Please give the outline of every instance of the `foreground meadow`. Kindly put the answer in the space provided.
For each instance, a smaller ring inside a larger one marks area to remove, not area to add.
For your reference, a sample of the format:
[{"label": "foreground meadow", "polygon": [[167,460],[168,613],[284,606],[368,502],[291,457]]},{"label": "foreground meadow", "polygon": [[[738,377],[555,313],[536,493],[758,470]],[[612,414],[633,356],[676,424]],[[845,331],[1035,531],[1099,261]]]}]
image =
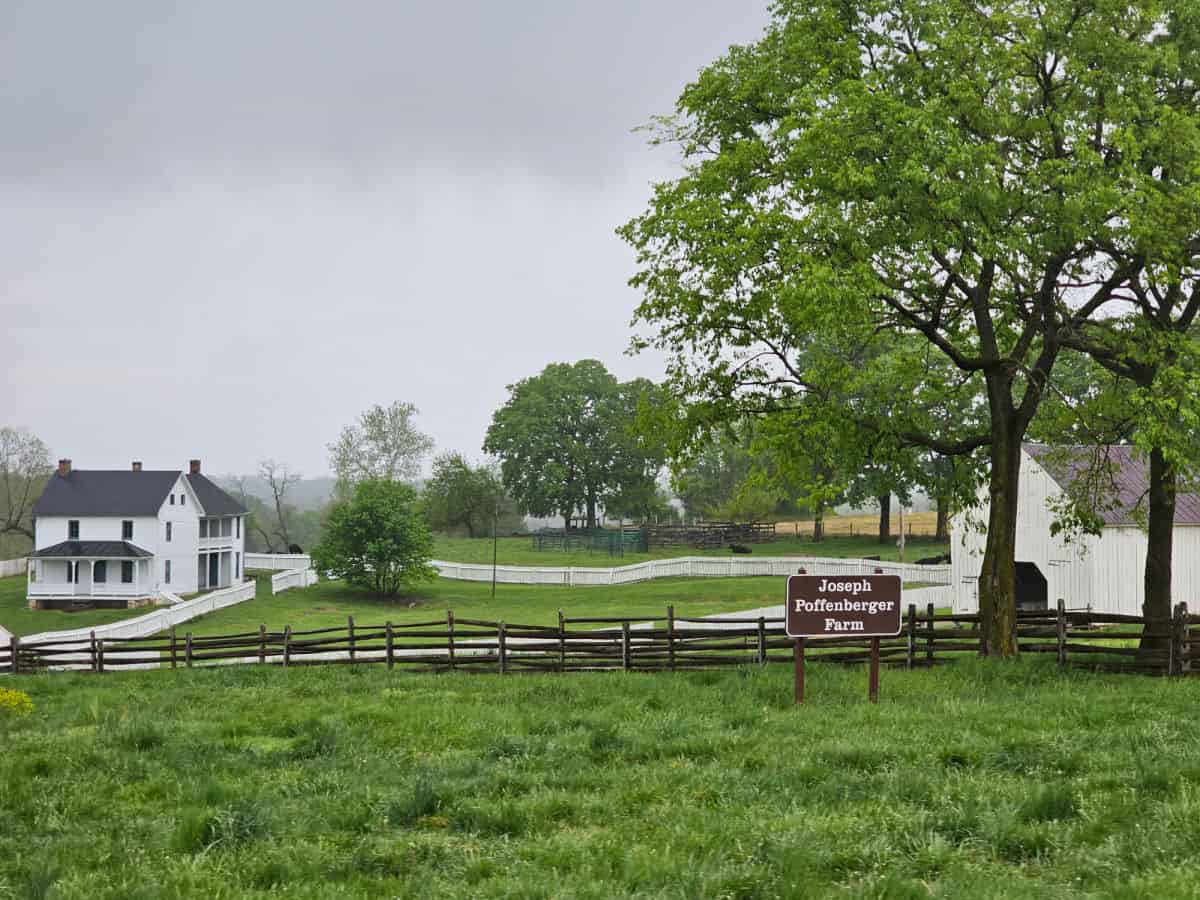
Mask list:
[{"label": "foreground meadow", "polygon": [[238,668],[94,676],[56,674],[3,680],[32,694],[35,712],[0,720],[0,897],[106,898],[379,897],[954,897],[1196,896],[1200,879],[1200,743],[1197,738],[1200,683],[1066,673],[1030,660],[1012,664],[969,661],[932,671],[885,671],[880,705],[865,703],[864,671],[810,665],[808,706],[793,709],[787,667],[669,675],[413,676],[374,667]]}]

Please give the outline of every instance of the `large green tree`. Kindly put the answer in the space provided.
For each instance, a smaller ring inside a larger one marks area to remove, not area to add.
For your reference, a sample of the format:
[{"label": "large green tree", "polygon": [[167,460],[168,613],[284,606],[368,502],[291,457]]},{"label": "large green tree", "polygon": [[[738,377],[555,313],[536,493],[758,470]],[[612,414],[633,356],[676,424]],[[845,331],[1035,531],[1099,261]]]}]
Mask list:
[{"label": "large green tree", "polygon": [[422,500],[434,530],[448,531],[458,529],[465,530],[470,538],[489,533],[494,526],[510,530],[520,526],[522,518],[516,504],[504,489],[500,475],[493,465],[473,465],[460,453],[453,452],[440,455],[433,462],[432,473],[423,490]]},{"label": "large green tree", "polygon": [[650,401],[657,388],[644,378],[621,384],[598,360],[583,360],[573,364],[550,364],[539,374],[509,386],[510,396],[505,405],[495,412],[483,448],[500,459],[504,486],[528,513],[537,516],[562,515],[567,522],[579,510],[584,511],[588,528],[595,528],[599,507],[639,491],[651,497],[654,483],[663,461],[663,451],[654,437],[637,427],[639,405]]},{"label": "large green tree", "polygon": [[[1163,98],[1153,73],[1184,48],[1168,39],[1175,19],[1196,15],[1182,0],[981,3],[965,0],[778,0],[761,41],[733,49],[684,90],[675,116],[662,121],[658,139],[677,144],[686,159],[681,176],[657,187],[649,210],[622,229],[639,254],[640,320],[651,328],[644,340],[669,354],[672,387],[696,397],[752,396],[763,406],[786,405],[849,379],[881,386],[884,365],[897,399],[888,418],[875,418],[871,407],[841,413],[863,418],[868,430],[952,456],[987,448],[989,513],[979,592],[986,647],[998,655],[1015,654],[1014,552],[1021,444],[1067,336],[1104,314],[1146,263],[1135,245],[1154,228],[1162,209],[1143,200],[1161,165],[1171,165],[1160,136],[1178,123],[1178,108]],[[846,348],[891,336],[918,337],[926,354],[940,354],[986,401],[984,423],[932,423],[920,411],[933,407],[946,382],[926,383],[919,357],[910,370],[893,368],[893,354],[864,354],[861,369],[801,363],[800,353],[819,341]]]},{"label": "large green tree", "polygon": [[433,535],[419,504],[415,489],[402,483],[381,479],[370,479],[357,482],[350,499],[335,504],[330,513],[320,543],[311,551],[318,568],[346,580],[351,584],[368,588],[381,597],[395,597],[403,586],[436,577],[436,570],[430,565],[433,549]]},{"label": "large green tree", "polygon": [[397,401],[386,407],[376,404],[361,413],[355,422],[343,428],[337,440],[328,445],[331,467],[337,479],[337,492],[343,497],[348,496],[354,484],[367,479],[411,480],[418,476],[422,461],[434,448],[434,440],[416,427],[417,407],[410,403]]}]

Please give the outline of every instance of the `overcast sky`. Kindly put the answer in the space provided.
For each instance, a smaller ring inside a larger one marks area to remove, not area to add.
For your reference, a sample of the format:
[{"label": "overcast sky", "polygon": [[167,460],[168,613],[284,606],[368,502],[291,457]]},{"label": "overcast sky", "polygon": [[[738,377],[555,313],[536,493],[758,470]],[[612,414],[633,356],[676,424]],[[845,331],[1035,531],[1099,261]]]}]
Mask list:
[{"label": "overcast sky", "polygon": [[411,400],[438,446],[480,457],[484,432],[508,385],[554,361],[600,358],[621,378],[662,375],[658,358],[625,356],[637,294],[627,286],[634,257],[613,230],[645,207],[653,180],[671,176],[675,160],[631,129],[672,108],[681,88],[730,45],[754,40],[766,21],[765,0],[459,0],[332,3],[302,0],[88,3],[8,0],[0,11],[0,353],[0,423],[27,427],[80,468],[123,467],[137,457],[151,467],[177,467],[199,455],[208,473],[247,472],[274,456],[317,476],[328,472],[326,444],[369,404]]}]

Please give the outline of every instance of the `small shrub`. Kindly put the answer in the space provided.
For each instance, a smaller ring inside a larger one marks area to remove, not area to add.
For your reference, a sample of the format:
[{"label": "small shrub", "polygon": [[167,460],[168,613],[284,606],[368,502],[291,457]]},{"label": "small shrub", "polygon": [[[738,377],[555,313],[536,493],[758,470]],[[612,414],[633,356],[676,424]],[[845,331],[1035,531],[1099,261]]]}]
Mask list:
[{"label": "small shrub", "polygon": [[25,692],[17,689],[0,688],[0,717],[7,716],[19,716],[31,713],[35,709],[31,697]]}]

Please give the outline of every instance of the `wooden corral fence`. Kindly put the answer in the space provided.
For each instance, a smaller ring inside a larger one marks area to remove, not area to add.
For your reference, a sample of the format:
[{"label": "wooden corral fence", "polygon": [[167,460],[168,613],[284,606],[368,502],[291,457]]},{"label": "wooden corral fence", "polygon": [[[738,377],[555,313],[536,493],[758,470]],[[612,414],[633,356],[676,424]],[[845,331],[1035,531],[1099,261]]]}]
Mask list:
[{"label": "wooden corral fence", "polygon": [[[681,670],[791,662],[794,641],[785,635],[782,618],[692,617],[676,616],[669,606],[664,617],[647,621],[612,617],[567,617],[560,612],[556,627],[456,618],[452,612],[443,619],[401,624],[359,625],[349,618],[345,626],[308,630],[269,631],[262,625],[257,631],[215,636],[169,633],[130,639],[114,639],[91,633],[86,639],[19,640],[0,650],[0,673],[70,670],[102,672],[125,668],[174,668],[246,663],[287,666],[315,664],[379,664],[419,671],[462,671],[500,673],[610,670],[641,671]],[[1054,653],[1060,666],[1164,675],[1186,675],[1200,671],[1200,620],[1181,605],[1171,619],[1155,623],[1148,636],[1163,640],[1161,650],[1138,651],[1142,622],[1138,617],[1065,611],[1019,614],[1017,629],[1021,652]],[[921,611],[910,604],[900,636],[881,640],[881,660],[888,665],[911,668],[947,662],[982,653],[977,614],[935,614],[932,604]],[[856,663],[869,659],[869,640],[847,637],[808,641],[806,655],[811,662]]]},{"label": "wooden corral fence", "polygon": [[700,548],[712,548],[735,544],[747,544],[768,543],[776,540],[776,523],[703,522],[690,525],[646,525],[641,528],[643,549],[651,549],[660,547],[685,546]]}]

